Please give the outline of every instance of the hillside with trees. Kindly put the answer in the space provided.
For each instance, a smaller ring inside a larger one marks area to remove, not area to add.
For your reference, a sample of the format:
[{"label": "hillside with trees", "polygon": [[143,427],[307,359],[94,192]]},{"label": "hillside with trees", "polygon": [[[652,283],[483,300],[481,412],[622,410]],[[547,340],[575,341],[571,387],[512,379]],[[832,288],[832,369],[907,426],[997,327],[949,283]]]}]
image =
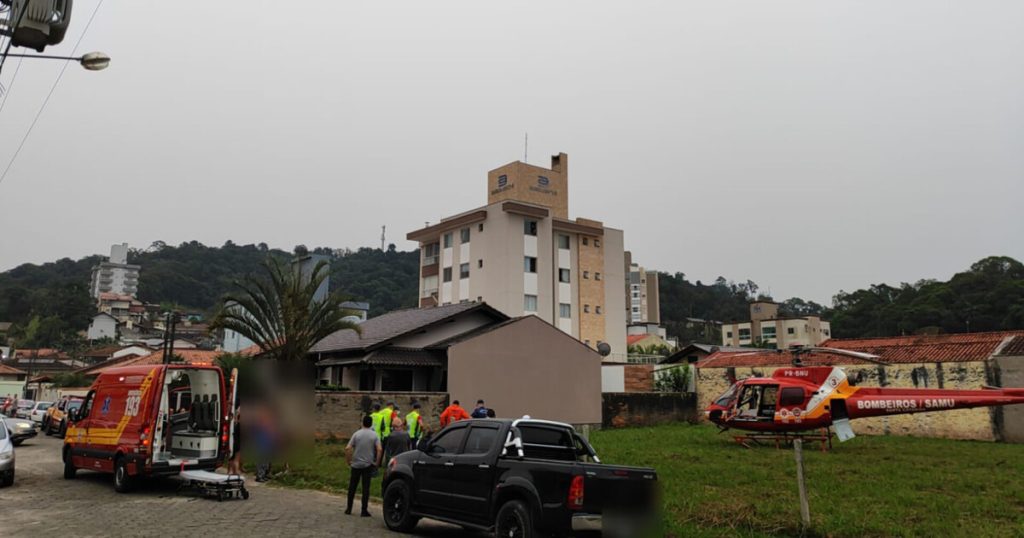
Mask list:
[{"label": "hillside with trees", "polygon": [[[292,252],[270,248],[265,244],[238,245],[230,241],[217,248],[193,241],[174,246],[157,240],[147,248],[129,250],[129,262],[141,265],[138,297],[145,302],[176,306],[180,310],[212,315],[221,296],[232,290],[234,282],[256,271],[269,256],[285,262],[299,252],[325,255],[331,259],[330,289],[352,300],[370,302],[372,315],[416,305],[418,252],[362,248],[358,250],[296,247]],[[1010,257],[988,257],[946,281],[928,280],[897,285],[879,284],[851,292],[839,291],[829,307],[795,297],[782,301],[780,312],[786,316],[820,315],[831,321],[835,337],[887,336],[904,334],[1024,329],[1024,264]],[[40,265],[25,264],[0,274],[0,321],[14,322],[20,347],[72,347],[81,340],[75,334],[86,328],[95,308],[88,290],[92,267],[104,259],[98,255],[75,260],[65,259]],[[661,315],[669,334],[688,342],[720,343],[720,335],[712,326],[691,320],[735,321],[748,319],[748,302],[755,299],[771,299],[751,279],[737,284],[720,277],[711,283],[688,281],[683,273],[660,273]]]}]

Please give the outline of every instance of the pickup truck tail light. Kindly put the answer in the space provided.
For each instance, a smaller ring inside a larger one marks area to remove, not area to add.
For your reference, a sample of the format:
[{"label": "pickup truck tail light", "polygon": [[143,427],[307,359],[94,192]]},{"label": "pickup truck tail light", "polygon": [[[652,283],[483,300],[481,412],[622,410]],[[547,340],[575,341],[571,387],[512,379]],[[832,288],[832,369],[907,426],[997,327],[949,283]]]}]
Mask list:
[{"label": "pickup truck tail light", "polygon": [[575,510],[583,508],[584,500],[584,476],[578,475],[573,478],[569,489],[567,503],[569,508]]}]

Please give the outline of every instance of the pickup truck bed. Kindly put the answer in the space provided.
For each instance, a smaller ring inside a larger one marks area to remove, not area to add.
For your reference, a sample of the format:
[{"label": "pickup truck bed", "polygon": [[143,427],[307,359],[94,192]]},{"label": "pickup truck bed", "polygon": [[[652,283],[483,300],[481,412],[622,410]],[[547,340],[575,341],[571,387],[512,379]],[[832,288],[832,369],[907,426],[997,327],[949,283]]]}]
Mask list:
[{"label": "pickup truck bed", "polygon": [[602,529],[606,536],[636,536],[636,529],[654,510],[657,478],[654,469],[600,464],[592,448],[567,424],[529,419],[515,420],[475,419],[453,423],[419,449],[391,458],[384,481],[384,520],[391,530],[410,532],[422,516],[494,532],[501,536],[526,537]]}]

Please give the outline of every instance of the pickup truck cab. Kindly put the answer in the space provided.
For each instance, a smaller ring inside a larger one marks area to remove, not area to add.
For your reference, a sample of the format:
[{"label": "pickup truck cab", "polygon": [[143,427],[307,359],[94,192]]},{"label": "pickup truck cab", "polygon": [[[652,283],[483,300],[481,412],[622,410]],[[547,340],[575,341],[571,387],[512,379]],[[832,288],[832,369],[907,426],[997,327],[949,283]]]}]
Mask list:
[{"label": "pickup truck cab", "polygon": [[568,424],[523,418],[519,420],[477,419],[455,422],[421,445],[419,449],[400,454],[389,461],[383,484],[384,520],[389,529],[401,532],[411,532],[422,517],[460,525],[466,528],[495,532],[497,536],[527,538],[540,535],[567,534],[577,531],[604,531],[606,535],[614,535],[608,517],[610,512],[648,515],[654,511],[657,479],[655,469],[602,465],[592,447]]},{"label": "pickup truck cab", "polygon": [[[229,412],[232,408],[226,392],[224,375],[219,367],[204,365],[161,364],[110,368],[99,375],[79,407],[71,411],[63,446],[64,478],[73,479],[78,469],[113,473],[115,489],[119,492],[129,491],[136,477],[177,474],[183,470],[215,470],[228,455],[229,436],[234,418]],[[171,406],[172,395],[184,393],[190,394],[189,411],[177,412]]]}]

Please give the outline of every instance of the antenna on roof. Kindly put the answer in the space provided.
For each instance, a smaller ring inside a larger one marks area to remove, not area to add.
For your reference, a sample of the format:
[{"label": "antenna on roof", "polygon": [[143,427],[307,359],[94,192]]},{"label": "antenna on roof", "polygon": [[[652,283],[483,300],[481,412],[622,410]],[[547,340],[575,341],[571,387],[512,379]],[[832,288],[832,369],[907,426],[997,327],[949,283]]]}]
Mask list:
[{"label": "antenna on roof", "polygon": [[385,237],[386,225],[382,225],[381,242],[381,250],[384,251],[385,249]]},{"label": "antenna on roof", "polygon": [[528,158],[528,132],[524,132],[524,155],[523,162],[527,162],[528,161],[527,156]]}]

